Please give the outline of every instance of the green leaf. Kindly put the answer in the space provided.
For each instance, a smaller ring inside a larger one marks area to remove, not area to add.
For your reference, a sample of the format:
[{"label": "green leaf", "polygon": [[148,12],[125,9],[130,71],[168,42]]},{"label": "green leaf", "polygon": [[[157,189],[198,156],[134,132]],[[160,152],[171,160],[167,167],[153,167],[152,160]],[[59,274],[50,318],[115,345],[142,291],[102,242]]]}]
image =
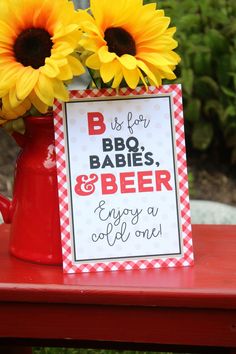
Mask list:
[{"label": "green leaf", "polygon": [[212,113],[214,113],[219,117],[223,116],[224,113],[224,109],[221,103],[217,100],[207,100],[204,106],[204,111],[205,115],[210,117]]},{"label": "green leaf", "polygon": [[200,76],[205,75],[210,75],[212,71],[212,65],[211,60],[212,62],[211,54],[210,52],[204,53],[203,53],[199,51],[199,52],[196,53],[193,58],[193,63],[194,69],[196,74]]},{"label": "green leaf", "polygon": [[218,93],[219,89],[219,87],[217,83],[212,77],[208,76],[202,76],[199,80],[199,82],[201,82],[205,84],[210,88],[216,93]]},{"label": "green leaf", "polygon": [[219,89],[216,81],[214,81],[214,79],[209,76],[203,76],[196,80],[195,79],[194,87],[194,91],[197,96],[198,97],[203,101],[209,100],[211,98],[217,97]]},{"label": "green leaf", "polygon": [[194,126],[193,134],[192,135],[193,147],[199,150],[206,150],[209,146],[212,141],[213,135],[213,126],[209,122],[205,122],[204,121],[200,122],[197,122]]},{"label": "green leaf", "polygon": [[230,21],[230,23],[225,26],[224,31],[225,35],[228,37],[236,35],[236,22],[234,21],[235,22]]},{"label": "green leaf", "polygon": [[236,90],[236,73],[234,72],[229,72],[228,75],[233,78],[234,89],[235,88]]},{"label": "green leaf", "polygon": [[187,28],[189,29],[191,28],[198,27],[200,23],[200,19],[199,15],[195,13],[196,14],[191,14],[187,13],[189,14],[183,15],[180,19],[180,20],[178,24],[179,28],[183,28],[183,29]]},{"label": "green leaf", "polygon": [[186,119],[191,122],[196,122],[199,120],[201,107],[201,102],[199,99],[195,98],[191,98],[188,102],[185,111],[184,109]]},{"label": "green leaf", "polygon": [[224,52],[228,51],[228,42],[227,40],[218,30],[214,29],[210,29],[207,33],[205,37],[205,41],[206,45],[210,48],[212,52],[216,55],[220,53],[226,53]]},{"label": "green leaf", "polygon": [[210,9],[210,1],[206,0],[207,1],[199,1],[199,8],[201,12],[202,16],[202,17],[207,19]]},{"label": "green leaf", "polygon": [[221,89],[223,93],[227,96],[231,97],[236,98],[236,92],[235,92],[229,88],[222,86],[221,85]]},{"label": "green leaf", "polygon": [[183,89],[190,95],[191,95],[193,87],[194,76],[193,71],[193,70],[188,68],[188,69],[183,68],[181,72],[182,76]]},{"label": "green leaf", "polygon": [[230,78],[229,74],[230,66],[230,59],[231,59],[229,54],[226,54],[221,56],[221,60],[217,61],[216,66],[216,73],[218,81],[223,85],[226,86],[229,84]]},{"label": "green leaf", "polygon": [[[227,23],[229,19],[228,18],[227,12],[226,12],[224,7],[223,7],[220,12],[217,8],[217,12],[215,9],[211,8],[209,15],[213,16],[213,23],[215,26],[216,27],[218,25],[223,25]],[[217,7],[221,5],[219,4],[215,5],[217,6]],[[226,4],[222,4],[223,6]]]},{"label": "green leaf", "polygon": [[228,117],[235,117],[236,120],[236,107],[233,105],[229,105],[225,110],[222,115],[221,117],[221,121],[223,121],[225,123],[227,121]]}]

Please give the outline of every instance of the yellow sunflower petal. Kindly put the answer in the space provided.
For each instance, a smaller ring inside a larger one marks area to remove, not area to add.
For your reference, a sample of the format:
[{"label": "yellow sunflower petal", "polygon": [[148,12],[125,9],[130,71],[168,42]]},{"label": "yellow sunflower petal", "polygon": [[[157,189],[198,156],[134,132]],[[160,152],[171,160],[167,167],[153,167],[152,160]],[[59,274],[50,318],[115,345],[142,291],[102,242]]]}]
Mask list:
[{"label": "yellow sunflower petal", "polygon": [[85,70],[84,67],[79,60],[79,59],[71,55],[69,57],[68,55],[67,61],[68,59],[68,63],[72,71],[73,75],[78,75],[76,76],[84,74]]},{"label": "yellow sunflower petal", "polygon": [[52,54],[56,54],[54,53],[57,52],[66,57],[68,55],[72,53],[73,51],[73,49],[68,42],[63,41],[59,41],[55,43],[52,50]]},{"label": "yellow sunflower petal", "polygon": [[12,87],[9,92],[9,103],[10,105],[13,109],[20,105],[20,104],[22,101],[18,99],[18,96],[17,98],[15,87]]},{"label": "yellow sunflower petal", "polygon": [[143,42],[137,46],[138,50],[138,52],[157,52],[162,53],[166,52],[166,48],[168,48],[171,50],[176,48],[178,44],[177,41],[172,38],[166,38],[163,36],[160,40],[156,41],[153,41],[149,40],[145,42]]},{"label": "yellow sunflower petal", "polygon": [[117,70],[118,65],[119,66],[117,62],[113,61],[113,62],[106,63],[101,65],[100,72],[102,80],[106,83],[112,80],[116,74]]},{"label": "yellow sunflower petal", "polygon": [[123,78],[123,74],[121,70],[116,73],[112,84],[112,88],[118,88]]},{"label": "yellow sunflower petal", "polygon": [[11,117],[11,119],[19,117],[26,113],[30,108],[30,101],[27,99],[25,100],[15,108],[11,107],[11,106],[8,94],[2,98],[2,103],[3,107],[2,109],[6,117]]},{"label": "yellow sunflower petal", "polygon": [[68,101],[69,99],[69,94],[64,85],[60,80],[55,80],[54,83],[54,90],[55,98],[56,98],[63,101]]},{"label": "yellow sunflower petal", "polygon": [[151,14],[153,11],[156,15],[160,16],[163,16],[164,15],[164,11],[163,10],[159,10],[155,11],[157,6],[156,3],[151,3],[144,5],[144,7],[143,7],[146,12],[148,10]]},{"label": "yellow sunflower petal", "polygon": [[0,41],[1,41],[5,42],[7,39],[7,44],[10,38],[10,42],[12,43],[12,40],[16,37],[16,33],[14,29],[15,28],[10,26],[4,21],[0,20]]},{"label": "yellow sunflower petal", "polygon": [[35,70],[31,67],[26,67],[21,71],[20,75],[18,75],[16,83],[16,95],[19,101],[20,100],[24,100],[30,93],[33,89],[37,82],[39,77],[39,71]]},{"label": "yellow sunflower petal", "polygon": [[176,78],[174,73],[173,72],[172,68],[169,66],[163,66],[158,70],[162,73],[163,77],[166,77],[168,79],[172,79],[170,78],[174,79]]},{"label": "yellow sunflower petal", "polygon": [[17,76],[19,71],[22,70],[22,66],[17,63],[10,63],[8,67],[7,66],[7,71],[4,67],[4,69],[1,73],[1,69],[0,71],[1,75],[0,86],[0,91],[5,89],[9,89],[10,88],[15,84]]},{"label": "yellow sunflower petal", "polygon": [[164,76],[163,74],[160,69],[159,69],[152,65],[149,65],[149,67],[151,71],[154,75],[155,76],[155,80],[152,80],[152,77],[149,77],[149,81],[150,85],[154,85],[158,87],[159,86],[162,84],[162,79],[165,78],[165,74]]},{"label": "yellow sunflower petal", "polygon": [[139,75],[142,82],[145,87],[147,88],[147,86],[148,86],[144,76],[140,69],[138,69]]},{"label": "yellow sunflower petal", "polygon": [[107,44],[106,43],[106,42],[98,37],[98,35],[90,35],[89,37],[87,36],[82,38],[79,42],[80,45],[84,48],[86,48],[86,51],[97,52],[100,47]]},{"label": "yellow sunflower petal", "polygon": [[162,55],[164,54],[156,53],[139,53],[138,57],[142,60],[146,62],[148,62],[154,65],[160,66],[164,66],[173,64],[175,63],[174,59],[170,58],[166,58]]},{"label": "yellow sunflower petal", "polygon": [[139,60],[137,60],[138,67],[145,73],[148,78],[154,82],[157,87],[158,83],[156,79],[154,74],[153,73],[145,63]]},{"label": "yellow sunflower petal", "polygon": [[175,65],[179,63],[181,59],[179,55],[176,53],[172,51],[171,52],[167,52],[163,53],[163,57],[171,63],[170,65]]},{"label": "yellow sunflower petal", "polygon": [[102,23],[103,17],[103,12],[104,0],[100,0],[100,6],[97,6],[97,4],[96,0],[90,0],[90,8],[95,18],[97,23],[100,25]]},{"label": "yellow sunflower petal", "polygon": [[124,67],[122,67],[122,71],[124,76],[124,78],[130,88],[135,89],[138,85],[140,78],[138,69],[132,70],[128,70]]},{"label": "yellow sunflower petal", "polygon": [[107,63],[113,61],[115,59],[116,55],[115,53],[112,53],[108,51],[108,47],[106,46],[102,46],[98,51],[98,56],[101,62],[103,63]]},{"label": "yellow sunflower petal", "polygon": [[73,24],[66,26],[67,27],[62,26],[59,32],[58,30],[55,35],[52,38],[53,41],[62,37],[69,34],[70,33],[78,30],[79,28],[79,24]]},{"label": "yellow sunflower petal", "polygon": [[170,27],[172,28],[168,28],[165,33],[165,35],[172,37],[175,33],[176,31],[176,27]]},{"label": "yellow sunflower petal", "polygon": [[40,68],[40,72],[44,74],[50,78],[55,78],[58,74],[59,76],[60,72],[57,61],[47,58],[45,60],[45,65]]},{"label": "yellow sunflower petal", "polygon": [[67,65],[60,67],[60,73],[57,77],[57,79],[62,80],[71,80],[73,76],[73,73],[70,66],[67,63]]},{"label": "yellow sunflower petal", "polygon": [[12,2],[8,1],[8,6],[7,15],[5,16],[4,17],[8,19],[11,19],[12,23],[14,23],[14,27],[13,25],[12,28],[18,35],[20,29],[24,28],[24,20],[21,15],[21,11],[26,8],[24,6],[24,5],[22,1],[20,2],[17,0],[12,0],[10,1]]},{"label": "yellow sunflower petal", "polygon": [[100,62],[99,58],[97,54],[92,54],[92,55],[88,57],[86,61],[86,65],[90,68],[95,70],[99,70],[100,66]]},{"label": "yellow sunflower petal", "polygon": [[0,46],[0,53],[1,55],[6,54],[11,54],[11,52],[9,48],[6,48],[2,46],[1,48]]},{"label": "yellow sunflower petal", "polygon": [[42,102],[38,97],[34,91],[34,90],[30,93],[29,98],[32,104],[40,113],[45,114],[48,110],[48,105]]},{"label": "yellow sunflower petal", "polygon": [[89,28],[89,33],[90,31],[91,35],[95,35],[103,37],[102,36],[102,31],[98,28],[94,22],[92,17],[90,17],[90,21],[85,21],[82,23],[81,24],[82,29],[86,32],[86,29]]},{"label": "yellow sunflower petal", "polygon": [[122,55],[121,57],[117,57],[117,58],[122,65],[127,69],[130,70],[134,70],[137,66],[137,62],[135,57],[131,55],[127,54]]},{"label": "yellow sunflower petal", "polygon": [[41,101],[45,104],[49,106],[53,106],[54,92],[52,84],[52,83],[54,79],[50,79],[40,73],[37,84],[35,85],[34,89],[35,93]]}]

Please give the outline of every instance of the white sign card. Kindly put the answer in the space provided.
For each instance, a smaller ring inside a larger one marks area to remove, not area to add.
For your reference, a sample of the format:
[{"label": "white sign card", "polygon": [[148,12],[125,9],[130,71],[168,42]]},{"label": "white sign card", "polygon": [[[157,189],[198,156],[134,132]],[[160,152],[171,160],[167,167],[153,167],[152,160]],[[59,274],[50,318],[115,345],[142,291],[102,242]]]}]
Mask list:
[{"label": "white sign card", "polygon": [[55,102],[55,132],[62,241],[64,271],[68,273],[113,270],[122,270],[182,266],[193,265],[193,257],[190,213],[184,133],[181,87],[177,85],[168,85],[157,88],[153,87],[138,87],[135,91],[124,87],[118,92],[114,89],[70,91],[70,101],[66,103]]}]

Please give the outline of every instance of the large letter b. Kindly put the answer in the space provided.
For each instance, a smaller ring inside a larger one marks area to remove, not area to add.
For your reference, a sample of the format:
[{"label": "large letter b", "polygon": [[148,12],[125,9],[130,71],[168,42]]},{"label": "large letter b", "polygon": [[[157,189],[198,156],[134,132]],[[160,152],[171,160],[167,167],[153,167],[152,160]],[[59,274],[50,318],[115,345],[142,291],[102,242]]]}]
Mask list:
[{"label": "large letter b", "polygon": [[106,129],[106,126],[104,122],[104,116],[99,112],[88,112],[88,127],[89,135],[100,135],[104,133]]}]

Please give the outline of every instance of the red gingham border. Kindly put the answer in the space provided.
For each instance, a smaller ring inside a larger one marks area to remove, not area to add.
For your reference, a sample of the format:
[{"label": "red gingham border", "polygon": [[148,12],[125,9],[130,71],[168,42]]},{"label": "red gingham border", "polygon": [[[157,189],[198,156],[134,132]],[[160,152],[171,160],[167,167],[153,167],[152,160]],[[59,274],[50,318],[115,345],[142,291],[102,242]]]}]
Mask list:
[{"label": "red gingham border", "polygon": [[185,145],[184,124],[181,85],[165,85],[158,88],[149,86],[148,90],[144,87],[138,87],[134,90],[127,88],[122,88],[118,91],[111,89],[91,89],[79,91],[70,91],[70,100],[77,100],[83,98],[94,98],[114,96],[151,95],[167,94],[171,96],[174,119],[177,162],[177,166],[179,189],[179,202],[183,244],[183,254],[182,258],[143,259],[97,263],[85,264],[73,264],[70,231],[69,203],[67,183],[66,162],[64,133],[62,104],[56,100],[54,104],[55,145],[57,158],[58,180],[61,228],[61,232],[64,272],[68,273],[83,272],[106,271],[154,268],[166,267],[189,266],[193,265],[193,254],[191,224],[188,185],[186,154]]}]

